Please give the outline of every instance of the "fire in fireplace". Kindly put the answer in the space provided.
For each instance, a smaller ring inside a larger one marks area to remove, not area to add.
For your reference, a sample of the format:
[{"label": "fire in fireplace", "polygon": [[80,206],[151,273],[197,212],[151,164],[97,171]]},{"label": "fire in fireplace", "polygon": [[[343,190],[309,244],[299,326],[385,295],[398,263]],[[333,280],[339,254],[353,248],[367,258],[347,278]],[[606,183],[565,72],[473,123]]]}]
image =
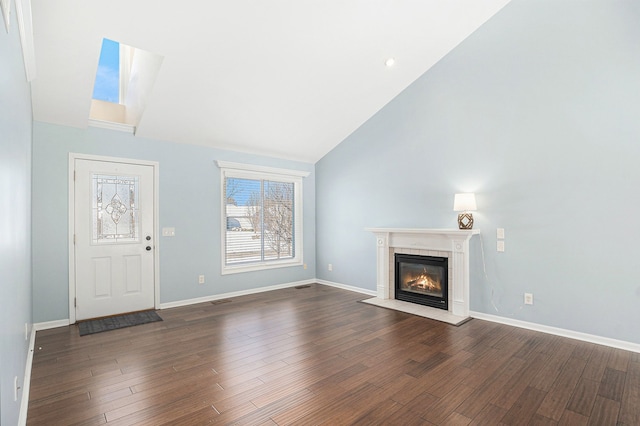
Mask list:
[{"label": "fire in fireplace", "polygon": [[420,304],[441,309],[448,310],[448,258],[438,257],[414,255],[395,253],[395,298],[399,300]]}]

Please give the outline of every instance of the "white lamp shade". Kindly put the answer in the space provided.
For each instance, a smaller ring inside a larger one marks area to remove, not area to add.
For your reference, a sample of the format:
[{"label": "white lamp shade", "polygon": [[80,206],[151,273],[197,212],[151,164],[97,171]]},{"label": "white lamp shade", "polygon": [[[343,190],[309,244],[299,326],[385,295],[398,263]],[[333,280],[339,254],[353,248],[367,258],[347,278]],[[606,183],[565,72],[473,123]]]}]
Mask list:
[{"label": "white lamp shade", "polygon": [[455,194],[454,201],[454,211],[474,211],[477,209],[475,197],[475,193],[459,193]]}]

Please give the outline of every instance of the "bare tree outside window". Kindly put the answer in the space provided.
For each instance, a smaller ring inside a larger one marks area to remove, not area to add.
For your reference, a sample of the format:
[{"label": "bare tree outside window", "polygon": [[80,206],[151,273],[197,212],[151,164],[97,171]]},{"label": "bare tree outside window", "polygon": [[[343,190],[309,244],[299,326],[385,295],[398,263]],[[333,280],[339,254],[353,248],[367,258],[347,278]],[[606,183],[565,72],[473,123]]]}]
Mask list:
[{"label": "bare tree outside window", "polygon": [[237,194],[242,190],[237,179],[225,179],[225,188],[226,204],[231,205],[237,205],[237,202],[235,198]]},{"label": "bare tree outside window", "polygon": [[265,249],[265,258],[272,256],[279,260],[282,257],[293,257],[293,183],[288,183],[265,181],[263,217]]},{"label": "bare tree outside window", "polygon": [[247,203],[247,213],[253,227],[256,233],[260,233],[262,228],[261,225],[261,205],[262,207],[261,192],[253,191],[249,196]]}]

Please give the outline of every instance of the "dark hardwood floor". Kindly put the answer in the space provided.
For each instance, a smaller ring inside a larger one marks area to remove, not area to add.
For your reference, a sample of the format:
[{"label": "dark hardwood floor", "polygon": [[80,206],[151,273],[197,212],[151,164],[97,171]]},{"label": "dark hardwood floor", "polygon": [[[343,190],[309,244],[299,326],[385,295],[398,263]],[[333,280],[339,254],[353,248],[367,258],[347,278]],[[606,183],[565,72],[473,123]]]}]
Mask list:
[{"label": "dark hardwood floor", "polygon": [[357,302],[367,296],[322,285],[312,285],[305,288],[291,288],[215,302],[158,311],[165,321],[80,337],[76,325],[37,332],[33,364],[28,419],[29,425],[133,425],[193,425],[214,423],[256,425],[378,424],[391,425],[526,425],[640,425],[640,354],[473,319],[459,327]]}]

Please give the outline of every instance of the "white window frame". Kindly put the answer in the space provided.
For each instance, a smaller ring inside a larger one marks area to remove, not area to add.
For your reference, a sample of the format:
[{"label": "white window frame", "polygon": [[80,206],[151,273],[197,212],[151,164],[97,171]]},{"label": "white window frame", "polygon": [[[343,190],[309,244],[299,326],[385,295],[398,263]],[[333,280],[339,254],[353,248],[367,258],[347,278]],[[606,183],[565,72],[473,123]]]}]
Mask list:
[{"label": "white window frame", "polygon": [[[217,164],[221,171],[221,271],[221,275],[265,270],[270,269],[303,265],[303,178],[308,176],[310,172],[251,165],[217,160]],[[279,260],[259,261],[228,265],[226,261],[226,245],[227,225],[225,191],[225,180],[227,178],[243,178],[247,179],[289,182],[294,184],[294,254],[293,258]]]}]

